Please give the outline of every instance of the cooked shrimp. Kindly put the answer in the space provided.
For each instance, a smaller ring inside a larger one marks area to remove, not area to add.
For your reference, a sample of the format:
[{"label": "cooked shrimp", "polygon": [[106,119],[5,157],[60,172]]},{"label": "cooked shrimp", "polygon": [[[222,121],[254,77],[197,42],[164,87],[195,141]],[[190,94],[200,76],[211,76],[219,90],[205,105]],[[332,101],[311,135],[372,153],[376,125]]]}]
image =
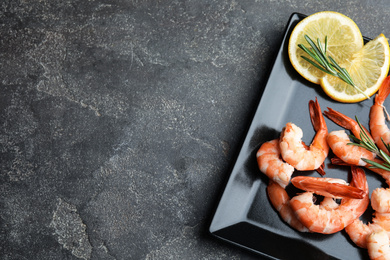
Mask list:
[{"label": "cooked shrimp", "polygon": [[327,141],[333,153],[343,161],[348,164],[352,165],[361,166],[365,166],[368,164],[361,159],[364,158],[371,160],[375,159],[375,154],[361,147],[353,145],[347,145],[351,142],[348,136],[344,130],[340,130],[336,131],[333,131],[329,133],[327,137]]},{"label": "cooked shrimp", "polygon": [[341,179],[329,178],[323,178],[303,176],[299,176],[292,178],[291,183],[296,187],[303,190],[316,193],[316,194],[332,198],[350,198],[361,199],[366,195],[365,191],[355,187],[348,185],[345,181]]},{"label": "cooked shrimp", "polygon": [[371,223],[364,224],[361,220],[357,219],[352,223],[345,228],[346,232],[354,243],[360,247],[367,248],[367,237],[373,232],[383,229],[390,233],[390,207],[389,209],[390,190],[382,188],[377,188],[372,192],[371,199],[371,203],[372,207],[375,211],[374,216]]},{"label": "cooked shrimp", "polygon": [[282,158],[288,163],[298,170],[314,170],[320,168],[329,152],[329,147],[326,141],[326,137],[328,133],[327,127],[318,102],[316,98],[316,102],[310,100],[309,104],[310,118],[316,134],[310,146],[306,146],[301,139],[302,139],[303,135],[302,129],[292,123],[287,123],[282,132],[280,139],[280,146]]},{"label": "cooked shrimp", "polygon": [[367,239],[367,247],[369,256],[371,260],[389,260],[390,258],[390,251],[389,242],[390,244],[389,238],[384,230],[379,230],[381,231],[374,232],[369,235]]},{"label": "cooked shrimp", "polygon": [[287,186],[290,181],[291,176],[294,171],[294,167],[285,162],[281,158],[279,144],[279,139],[274,140],[263,143],[259,149],[256,154],[258,165],[261,172],[268,176],[268,178],[276,182],[284,188]]},{"label": "cooked shrimp", "polygon": [[383,104],[387,97],[390,93],[390,76],[388,76],[383,82],[376,96],[375,97],[375,101],[370,111],[370,130],[375,142],[380,149],[389,154],[389,152],[383,143],[381,139],[387,144],[390,143],[390,129],[387,127]]},{"label": "cooked shrimp", "polygon": [[368,193],[368,186],[364,170],[353,166],[351,167],[352,177],[351,186],[356,187],[363,190],[366,194],[363,199],[354,199],[346,198],[342,199],[339,207],[330,210],[323,208],[321,208],[313,202],[313,193],[309,192],[306,192],[291,199],[290,204],[298,219],[305,226],[312,232],[327,234],[335,233],[343,229],[354,221],[354,220],[362,215],[367,208],[369,202]]},{"label": "cooked shrimp", "polygon": [[361,220],[357,219],[352,223],[345,228],[346,232],[354,243],[358,246],[363,248],[367,248],[367,237],[373,232],[383,229],[390,234],[390,190],[383,188],[376,188],[371,195],[371,206],[375,211],[372,223],[364,224]]},{"label": "cooked shrimp", "polygon": [[[331,149],[336,156],[346,163],[351,165],[366,166],[368,164],[361,159],[364,158],[372,160],[376,157],[375,153],[370,152],[364,148],[357,146],[351,145],[347,145],[351,142],[347,134],[342,130],[334,131],[328,134],[327,141]],[[359,125],[356,121],[341,113],[328,107],[328,111],[324,111],[325,115],[334,122],[344,128],[351,131],[356,138],[360,139],[361,130]],[[367,129],[363,127],[364,130],[367,136],[372,139],[372,138]]]},{"label": "cooked shrimp", "polygon": [[[293,228],[299,231],[303,232],[307,232],[309,231],[298,219],[294,213],[290,205],[290,198],[287,193],[285,189],[283,188],[277,183],[271,180],[270,179],[267,189],[267,193],[272,205],[279,214],[282,219]],[[330,197],[325,197],[318,207],[325,210],[330,210],[338,208],[340,206]],[[317,188],[319,188],[315,191],[317,194],[324,193],[325,188],[326,185],[318,185]],[[335,194],[329,193],[330,196],[334,197]],[[318,183],[323,184],[323,182]],[[317,180],[314,181],[317,182]]]},{"label": "cooked shrimp", "polygon": [[279,184],[271,180],[270,180],[267,188],[267,192],[272,205],[279,214],[282,219],[288,224],[295,229],[302,232],[308,232],[308,230],[296,217],[290,206],[290,198],[287,193],[285,189],[280,186]]},{"label": "cooked shrimp", "polygon": [[[362,157],[376,162],[382,165],[383,161],[381,159],[375,158],[375,154],[367,151],[366,149],[355,146],[353,147],[340,145],[341,148],[335,148],[335,145],[329,142],[336,142],[336,137],[334,137],[334,140],[328,142],[332,150],[337,156],[344,155],[343,159],[341,159],[345,164],[350,164],[359,165],[363,166],[380,175],[384,178],[388,185],[390,186],[390,172],[376,167],[372,168],[371,165],[361,160]],[[324,111],[324,114],[330,119],[337,124],[351,131],[355,137],[360,139],[360,135],[361,129],[356,121],[346,116],[341,113],[330,108],[327,109],[330,111]],[[344,164],[340,162],[340,159],[340,158],[332,158],[332,164]],[[373,140],[374,140],[367,129],[363,127],[364,130],[367,136]],[[380,198],[386,200],[390,209],[390,193],[389,195],[389,199],[385,199],[381,191],[382,197]],[[371,199],[371,203],[376,203],[377,200],[379,204],[380,199]],[[328,138],[331,140],[332,132]],[[343,135],[346,143],[347,137]],[[382,210],[376,210],[380,212],[385,212]],[[383,96],[383,92],[378,95]],[[337,149],[334,152],[333,149]],[[374,191],[374,197],[376,196]],[[383,206],[384,202],[381,203]],[[390,92],[390,87],[388,89]]]}]

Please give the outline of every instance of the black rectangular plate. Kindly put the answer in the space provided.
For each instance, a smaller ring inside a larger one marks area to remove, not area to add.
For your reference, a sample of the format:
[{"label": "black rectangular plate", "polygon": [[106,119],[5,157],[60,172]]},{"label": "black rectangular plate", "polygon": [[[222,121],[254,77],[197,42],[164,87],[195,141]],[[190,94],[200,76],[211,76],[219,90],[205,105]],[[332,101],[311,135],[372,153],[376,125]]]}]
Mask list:
[{"label": "black rectangular plate", "polygon": [[[281,130],[287,122],[293,122],[303,129],[305,142],[310,143],[315,133],[311,124],[308,108],[309,100],[313,100],[317,97],[323,111],[328,107],[339,111],[352,118],[357,116],[363,125],[368,126],[370,108],[373,103],[373,99],[353,104],[345,104],[334,101],[328,97],[318,85],[312,84],[301,77],[293,68],[288,58],[287,47],[290,34],[295,25],[306,16],[295,12],[290,18],[283,40],[252,122],[234,165],[210,226],[209,231],[216,237],[273,259],[368,259],[367,250],[356,247],[344,231],[329,235],[297,232],[284,223],[270,204],[266,192],[267,178],[259,171],[256,160],[256,152],[262,143],[279,137]],[[325,162],[326,176],[349,180],[349,167],[330,167],[330,162],[328,158]],[[385,186],[384,181],[371,172],[366,170],[370,191],[377,187]],[[329,131],[342,129],[326,118]],[[315,171],[305,175],[320,176]],[[372,212],[368,211],[365,215],[369,220]]]}]

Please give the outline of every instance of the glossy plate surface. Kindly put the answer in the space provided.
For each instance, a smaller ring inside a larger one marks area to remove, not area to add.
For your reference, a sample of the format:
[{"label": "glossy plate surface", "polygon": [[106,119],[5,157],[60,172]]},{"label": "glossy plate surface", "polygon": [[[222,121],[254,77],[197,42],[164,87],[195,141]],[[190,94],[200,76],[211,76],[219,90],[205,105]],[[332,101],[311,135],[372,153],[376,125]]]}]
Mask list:
[{"label": "glossy plate surface", "polygon": [[[292,122],[301,127],[304,133],[303,141],[310,143],[315,133],[310,122],[308,107],[309,100],[313,100],[317,97],[323,111],[330,107],[343,113],[352,118],[357,116],[363,125],[368,126],[370,108],[373,103],[373,99],[353,104],[345,104],[333,101],[323,92],[320,86],[308,82],[297,73],[289,62],[287,50],[289,35],[294,27],[304,16],[295,12],[291,17],[287,27],[286,32],[252,122],[232,170],[229,179],[214,216],[209,230],[216,237],[274,259],[369,259],[366,250],[355,247],[344,231],[329,235],[306,233],[297,232],[284,223],[270,204],[266,192],[267,179],[258,169],[256,158],[256,152],[262,143],[279,137],[280,132],[287,122]],[[348,181],[350,175],[348,167],[331,167],[329,159],[325,163],[326,177],[342,178]],[[377,187],[386,186],[382,179],[366,169],[370,192]],[[329,131],[342,129],[326,118]],[[306,173],[297,173],[294,175],[301,175],[320,176],[315,171]],[[287,188],[290,196],[294,196],[294,189],[291,184]],[[363,217],[369,220],[373,211],[368,210]]]}]

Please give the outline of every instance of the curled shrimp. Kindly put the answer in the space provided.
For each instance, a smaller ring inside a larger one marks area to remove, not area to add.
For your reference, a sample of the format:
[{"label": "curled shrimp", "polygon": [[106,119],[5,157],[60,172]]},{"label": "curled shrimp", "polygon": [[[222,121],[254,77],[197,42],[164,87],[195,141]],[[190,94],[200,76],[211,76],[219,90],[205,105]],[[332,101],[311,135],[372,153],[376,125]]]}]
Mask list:
[{"label": "curled shrimp", "polygon": [[[299,231],[304,232],[309,232],[308,228],[300,222],[290,204],[290,198],[285,189],[283,188],[277,183],[271,180],[270,179],[267,189],[267,193],[272,205],[282,219],[293,228]],[[319,205],[319,208],[325,210],[334,210],[340,206],[331,197],[339,197],[340,193],[338,187],[334,190],[330,189],[330,186],[335,184],[335,180],[328,182],[324,181],[320,178],[311,179],[311,183],[315,186],[315,189],[312,185],[313,192],[320,195],[325,194],[329,196],[325,197]],[[292,178],[294,179],[298,177]]]},{"label": "curled shrimp", "polygon": [[353,145],[349,145],[351,142],[347,133],[343,130],[339,130],[337,131],[333,131],[329,133],[327,137],[327,141],[333,153],[339,158],[346,163],[352,165],[361,166],[365,166],[368,164],[361,158],[372,160],[376,157],[375,153],[369,151],[364,148],[357,146]]},{"label": "curled shrimp", "polygon": [[358,246],[363,248],[367,248],[367,238],[372,232],[376,232],[381,230],[385,230],[390,236],[390,209],[389,205],[390,197],[390,190],[383,188],[377,188],[372,192],[371,197],[371,205],[375,212],[372,219],[371,223],[365,224],[359,219],[357,219],[345,228],[346,231],[352,241]]},{"label": "curled shrimp", "polygon": [[[367,248],[367,239],[370,234],[374,232],[377,232],[383,229],[390,235],[390,189],[380,188],[376,188],[371,195],[371,205],[375,212],[372,219],[371,223],[365,224],[359,219],[354,220],[351,224],[346,227],[345,229],[351,240],[358,246],[363,248]],[[384,173],[390,173],[381,169],[382,173],[381,175],[386,179],[387,183],[389,179],[388,176],[390,175]]]},{"label": "curled shrimp", "polygon": [[[352,165],[365,166],[368,164],[361,158],[365,158],[371,160],[375,159],[375,154],[361,147],[353,145],[349,145],[351,142],[347,133],[343,130],[339,130],[337,131],[333,131],[328,134],[327,139],[328,144],[333,153],[339,158],[346,163]],[[341,113],[328,107],[328,111],[324,111],[325,115],[334,122],[344,128],[351,131],[356,138],[360,139],[361,129],[359,125],[356,121]],[[365,133],[368,137],[372,139],[368,131],[363,127]]]},{"label": "curled shrimp", "polygon": [[[357,146],[351,145],[347,145],[350,143],[348,135],[343,131],[335,131],[328,134],[327,140],[330,147],[333,153],[337,156],[331,159],[332,164],[341,165],[356,165],[363,166],[376,173],[383,177],[388,185],[390,186],[390,172],[376,167],[371,167],[372,165],[361,159],[363,158],[368,159],[382,165],[383,161],[376,157],[375,153],[370,152],[364,148]],[[324,111],[325,115],[334,122],[339,125],[346,129],[350,130],[356,138],[360,139],[361,132],[362,130],[357,122],[343,114],[328,107],[328,111]],[[374,140],[367,129],[362,126],[366,136],[372,140]]]},{"label": "curled shrimp", "polygon": [[310,100],[309,104],[310,118],[316,134],[310,146],[306,146],[301,139],[302,139],[303,135],[302,129],[292,123],[287,123],[281,134],[280,141],[280,147],[282,158],[288,163],[298,170],[314,170],[320,168],[328,154],[329,150],[329,147],[326,141],[326,137],[328,133],[327,127],[318,102],[316,98],[316,101]]},{"label": "curled shrimp", "polygon": [[[362,248],[367,248],[367,238],[372,232],[376,232],[383,229],[390,235],[390,212],[383,212],[375,211],[372,219],[370,223],[364,224],[360,219],[356,219],[349,225],[344,229],[349,236],[352,241],[358,246]],[[371,199],[371,204],[374,210],[378,209],[375,204],[375,201],[379,198],[375,198],[375,194]]]},{"label": "curled shrimp", "polygon": [[258,164],[260,171],[264,173],[267,177],[282,186],[284,189],[288,184],[294,171],[294,167],[285,162],[281,160],[281,157],[279,145],[279,141],[280,140],[276,139],[263,143],[259,149],[256,154]]},{"label": "curled shrimp", "polygon": [[379,89],[378,93],[375,97],[375,101],[373,105],[370,110],[370,121],[369,125],[372,136],[375,142],[380,149],[389,154],[389,152],[384,144],[383,145],[382,139],[386,144],[390,142],[390,129],[387,127],[383,104],[386,99],[390,93],[390,76],[388,76],[383,82]]},{"label": "curled shrimp", "polygon": [[339,206],[335,209],[327,209],[321,208],[313,202],[313,193],[309,192],[306,192],[300,195],[293,197],[290,202],[291,207],[300,222],[304,225],[312,232],[327,234],[331,234],[340,231],[350,224],[364,213],[369,203],[368,192],[368,186],[365,174],[363,169],[353,166],[351,167],[352,177],[351,186],[361,189],[366,193],[363,199],[357,199],[343,198]]},{"label": "curled shrimp", "polygon": [[363,223],[360,219],[356,219],[349,225],[345,227],[345,230],[348,235],[353,242],[358,246],[362,248],[367,248],[367,237],[373,232],[381,230],[382,228],[380,224],[388,222],[388,214],[374,213],[371,223],[366,223],[368,224]]}]

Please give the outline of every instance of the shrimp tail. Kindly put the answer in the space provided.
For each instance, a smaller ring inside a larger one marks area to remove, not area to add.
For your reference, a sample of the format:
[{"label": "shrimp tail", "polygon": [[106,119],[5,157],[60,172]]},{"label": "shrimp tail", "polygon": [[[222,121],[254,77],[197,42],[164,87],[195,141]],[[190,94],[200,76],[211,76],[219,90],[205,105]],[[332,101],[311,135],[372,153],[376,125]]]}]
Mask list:
[{"label": "shrimp tail", "polygon": [[390,93],[390,76],[388,76],[382,83],[377,94],[375,98],[375,103],[379,105],[382,105]]},{"label": "shrimp tail", "polygon": [[311,121],[315,131],[317,132],[318,131],[321,129],[327,129],[327,128],[324,117],[322,115],[321,109],[318,101],[316,97],[316,99],[315,101],[311,100],[309,102],[309,109]]},{"label": "shrimp tail", "polygon": [[313,192],[321,195],[325,195],[330,197],[341,198],[346,198],[361,199],[367,194],[363,190],[356,187],[350,186],[346,184],[339,183],[328,181],[330,182],[326,182],[324,178],[320,178],[303,176],[296,176],[291,181],[295,187],[307,191]]},{"label": "shrimp tail", "polygon": [[328,111],[324,111],[325,116],[327,117],[335,123],[344,128],[350,130],[351,128],[351,121],[352,119],[337,111],[333,109],[328,107]]},{"label": "shrimp tail", "polygon": [[[366,189],[366,191],[368,191],[368,186],[366,177],[365,172],[362,168],[355,166],[351,166],[351,173],[352,175],[351,186],[356,187],[365,187]],[[366,196],[368,193],[368,192],[366,192]]]}]

